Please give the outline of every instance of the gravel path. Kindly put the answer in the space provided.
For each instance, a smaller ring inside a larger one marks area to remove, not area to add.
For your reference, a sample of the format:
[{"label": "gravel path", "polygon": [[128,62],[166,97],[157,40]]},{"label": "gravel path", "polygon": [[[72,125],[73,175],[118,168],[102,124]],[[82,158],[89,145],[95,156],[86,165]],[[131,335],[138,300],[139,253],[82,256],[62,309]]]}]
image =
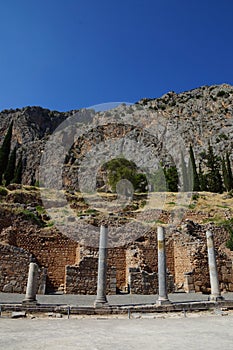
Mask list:
[{"label": "gravel path", "polygon": [[216,316],[196,317],[184,317],[157,319],[135,319],[97,318],[67,319],[63,318],[59,319],[43,319],[39,318],[31,319],[0,319],[0,348],[6,350],[37,350],[41,349],[46,350],[67,350],[72,349],[87,350],[91,349],[96,350],[140,350],[145,348],[148,350],[186,349],[193,350],[204,350],[208,349],[215,350],[228,350],[232,348],[233,342],[233,332],[232,334],[233,316]]}]

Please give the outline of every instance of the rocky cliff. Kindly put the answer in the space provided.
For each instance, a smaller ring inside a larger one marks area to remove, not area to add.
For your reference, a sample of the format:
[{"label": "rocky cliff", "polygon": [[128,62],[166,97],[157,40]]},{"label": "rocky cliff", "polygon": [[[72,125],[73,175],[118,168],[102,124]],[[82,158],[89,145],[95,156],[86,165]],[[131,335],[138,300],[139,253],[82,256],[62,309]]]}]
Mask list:
[{"label": "rocky cliff", "polygon": [[2,142],[10,124],[13,120],[12,144],[11,145],[12,149],[16,146],[18,156],[22,154],[24,167],[23,168],[23,183],[32,184],[38,179],[38,168],[41,156],[46,140],[63,121],[76,111],[71,111],[64,113],[41,108],[35,106],[33,107],[26,107],[21,109],[11,110],[3,110],[0,114],[0,138]]},{"label": "rocky cliff", "polygon": [[[38,107],[27,107],[15,110],[5,110],[0,113],[0,144],[12,120],[13,122],[12,148],[17,146],[17,157],[22,154],[23,160],[23,183],[28,185],[35,184],[39,179],[38,169],[43,151],[50,136],[60,124],[71,119],[76,115],[75,126],[71,124],[62,131],[62,142],[70,146],[66,149],[67,155],[64,159],[64,183],[68,186],[76,187],[76,177],[77,169],[83,161],[85,154],[95,148],[95,152],[92,155],[92,168],[97,167],[100,155],[104,161],[123,152],[140,166],[145,166],[145,161],[149,166],[152,158],[158,162],[162,159],[179,163],[180,151],[184,152],[184,156],[187,162],[187,151],[189,144],[193,145],[194,152],[197,158],[201,158],[208,148],[208,141],[212,144],[216,153],[221,155],[228,150],[232,160],[233,112],[233,85],[222,84],[214,86],[205,86],[189,91],[181,93],[169,92],[160,98],[152,99],[143,99],[132,105],[122,105],[109,111],[96,113],[86,110],[63,112],[52,111]],[[59,155],[54,154],[54,165],[59,164],[60,159]],[[55,150],[59,148],[59,144],[55,144]],[[135,147],[136,143],[141,147]]]}]

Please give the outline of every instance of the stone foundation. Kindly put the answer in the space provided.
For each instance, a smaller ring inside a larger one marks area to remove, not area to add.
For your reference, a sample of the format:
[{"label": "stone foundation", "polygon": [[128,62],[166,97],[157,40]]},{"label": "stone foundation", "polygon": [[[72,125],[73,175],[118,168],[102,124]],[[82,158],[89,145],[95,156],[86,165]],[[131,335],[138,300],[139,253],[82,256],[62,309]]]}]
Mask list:
[{"label": "stone foundation", "polygon": [[[28,274],[28,270],[32,255],[28,252],[21,248],[3,244],[0,244],[0,255],[1,259],[0,268],[0,291],[8,293],[25,293],[27,284]],[[38,289],[37,294],[45,294],[46,284],[46,269],[42,268],[39,270],[38,281]]]},{"label": "stone foundation", "polygon": [[21,293],[25,293],[26,289],[27,282],[28,268],[31,258],[31,254],[23,249],[7,245],[0,244],[0,255],[1,259],[0,268],[0,291],[4,292]]},{"label": "stone foundation", "polygon": [[[65,273],[65,281],[64,292],[67,294],[89,294],[96,295],[97,289],[98,264],[98,258],[94,257],[84,257],[82,261],[80,261],[79,265],[75,266],[66,266]],[[116,268],[112,266],[108,266],[107,273],[107,294],[116,294]]]},{"label": "stone foundation", "polygon": [[[26,288],[28,268],[31,256],[33,256],[40,269],[47,269],[47,277],[41,273],[40,294],[46,291],[63,291],[67,293],[96,294],[98,248],[86,247],[81,246],[72,239],[61,234],[55,230],[42,229],[36,233],[29,229],[26,233],[21,229],[17,230],[11,227],[3,227],[1,237],[3,242],[0,246],[1,261],[0,266],[0,291],[6,291],[24,293]],[[207,251],[205,233],[208,228],[213,231],[215,243],[219,282],[221,291],[233,291],[233,270],[232,266],[233,254],[224,247],[228,236],[226,231],[213,225],[212,227],[202,226],[190,222],[178,230],[166,232],[166,244],[167,272],[174,281],[175,291],[196,292],[210,293],[210,288]],[[108,274],[109,281],[108,293],[113,293],[121,291],[128,292],[129,279],[131,293],[152,294],[157,290],[157,243],[156,230],[152,230],[144,236],[125,246],[108,249],[108,266],[116,271]],[[173,283],[169,289],[173,290]]]}]

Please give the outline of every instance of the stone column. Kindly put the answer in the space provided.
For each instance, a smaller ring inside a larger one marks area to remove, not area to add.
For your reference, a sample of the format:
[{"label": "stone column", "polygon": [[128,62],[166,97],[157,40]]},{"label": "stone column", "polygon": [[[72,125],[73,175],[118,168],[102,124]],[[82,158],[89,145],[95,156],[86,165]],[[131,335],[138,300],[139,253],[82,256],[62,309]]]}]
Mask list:
[{"label": "stone column", "polygon": [[167,293],[167,278],[166,273],[167,275],[166,268],[166,263],[165,242],[165,237],[164,228],[162,227],[158,227],[157,231],[158,251],[158,277],[159,291],[159,295],[158,299],[156,303],[159,305],[170,304]]},{"label": "stone column", "polygon": [[106,291],[107,269],[107,251],[108,231],[108,227],[103,225],[102,224],[100,230],[99,249],[98,270],[97,292],[97,297],[94,304],[95,307],[102,307],[107,305]]},{"label": "stone column", "polygon": [[23,301],[24,304],[31,303],[37,304],[36,296],[38,284],[38,267],[36,263],[31,262],[29,266],[29,270],[28,277],[26,293],[25,298]]},{"label": "stone column", "polygon": [[211,290],[211,294],[209,298],[210,301],[216,301],[225,299],[221,296],[221,295],[219,287],[218,273],[216,259],[214,244],[213,236],[212,232],[208,231],[206,232],[207,242],[208,258],[209,270],[210,280]]}]

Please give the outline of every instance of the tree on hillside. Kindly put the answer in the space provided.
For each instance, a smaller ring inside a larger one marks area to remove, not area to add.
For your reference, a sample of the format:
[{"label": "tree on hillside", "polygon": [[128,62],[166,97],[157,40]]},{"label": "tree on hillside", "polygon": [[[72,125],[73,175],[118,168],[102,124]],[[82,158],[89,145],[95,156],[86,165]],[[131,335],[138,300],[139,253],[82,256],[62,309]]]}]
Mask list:
[{"label": "tree on hillside", "polygon": [[2,178],[5,171],[7,167],[9,156],[10,155],[11,141],[12,136],[13,122],[11,122],[1,147],[0,150],[0,184],[2,184]]},{"label": "tree on hillside", "polygon": [[4,173],[5,184],[6,186],[10,184],[13,179],[15,174],[16,158],[16,146],[12,152],[11,152],[7,166],[6,171]]},{"label": "tree on hillside", "polygon": [[171,166],[166,168],[165,166],[164,171],[164,172],[167,185],[168,191],[173,192],[178,192],[178,188],[179,178],[177,169],[175,165],[173,165]]},{"label": "tree on hillside", "polygon": [[201,162],[199,164],[199,174],[198,172],[200,187],[200,191],[207,191],[208,189],[207,178],[206,174],[203,173]]},{"label": "tree on hillside", "polygon": [[152,184],[153,191],[158,192],[165,192],[167,191],[167,187],[165,175],[164,168],[162,162],[161,162],[157,170],[155,171],[154,172],[150,179],[150,183]]},{"label": "tree on hillside", "polygon": [[116,192],[116,187],[118,182],[124,179],[128,180],[133,185],[134,189],[134,191],[145,192],[147,191],[147,181],[146,177],[143,173],[139,173],[137,169],[137,167],[135,163],[124,158],[115,158],[104,164],[103,169],[107,171],[107,174],[108,182],[113,192]]},{"label": "tree on hillside", "polygon": [[221,160],[222,171],[223,183],[226,190],[229,191],[229,184],[227,170],[226,166],[225,159],[223,156]]},{"label": "tree on hillside", "polygon": [[226,156],[226,168],[228,176],[229,186],[229,191],[233,189],[233,177],[231,165],[230,160],[229,154],[227,151]]},{"label": "tree on hillside", "polygon": [[22,182],[22,171],[23,167],[22,156],[20,156],[20,157],[17,164],[15,171],[15,174],[12,182],[17,184],[21,184]]},{"label": "tree on hillside", "polygon": [[220,164],[219,159],[214,153],[213,148],[209,143],[207,156],[206,165],[208,169],[207,174],[207,187],[209,192],[222,193],[224,189],[221,175],[220,170]]},{"label": "tree on hillside", "polygon": [[193,186],[193,190],[196,191],[200,191],[200,182],[197,170],[194,154],[191,144],[190,145],[189,152],[191,165],[191,169],[190,170],[192,174]]},{"label": "tree on hillside", "polygon": [[189,180],[188,171],[184,158],[183,152],[181,152],[181,165],[182,181],[182,190],[185,192],[189,191]]}]

